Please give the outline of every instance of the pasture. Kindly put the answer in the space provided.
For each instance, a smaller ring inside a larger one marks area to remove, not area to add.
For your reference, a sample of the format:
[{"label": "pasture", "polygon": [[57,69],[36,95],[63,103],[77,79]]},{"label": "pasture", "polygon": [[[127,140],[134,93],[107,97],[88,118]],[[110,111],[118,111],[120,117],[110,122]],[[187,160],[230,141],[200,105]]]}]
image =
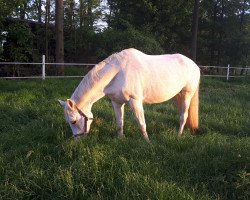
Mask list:
[{"label": "pasture", "polygon": [[125,124],[124,128],[125,138],[118,140],[116,136],[114,113],[110,101],[106,98],[101,99],[93,107],[94,120],[90,136],[84,138],[77,142],[73,140],[71,131],[63,116],[63,110],[56,100],[69,98],[81,79],[54,80],[44,80],[0,81],[0,199],[165,199],[249,199],[250,191],[250,84],[249,78],[226,81],[202,77],[200,91],[200,130],[196,136],[192,136],[187,130],[182,138],[177,136],[178,125],[179,121],[177,111],[171,101],[161,104],[145,106],[145,114],[149,136],[152,144],[146,143],[141,135],[130,108],[125,107]]}]

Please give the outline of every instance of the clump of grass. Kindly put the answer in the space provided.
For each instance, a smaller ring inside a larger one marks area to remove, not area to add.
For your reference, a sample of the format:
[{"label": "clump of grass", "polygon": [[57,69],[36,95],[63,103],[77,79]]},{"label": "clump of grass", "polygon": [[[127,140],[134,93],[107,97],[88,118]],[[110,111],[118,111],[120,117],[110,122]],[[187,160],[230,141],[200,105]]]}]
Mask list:
[{"label": "clump of grass", "polygon": [[145,110],[148,130],[151,141],[151,146],[143,140],[130,109],[126,107],[125,122],[125,132],[126,138],[120,140],[116,139],[114,114],[109,100],[104,98],[96,103],[93,108],[95,120],[91,135],[76,142],[72,138],[71,130],[64,120],[62,108],[57,104],[57,99],[68,98],[81,79],[70,80],[22,81],[0,81],[0,199],[7,199],[247,199],[249,195],[250,149],[249,128],[249,80],[235,80],[227,81],[205,78],[202,82],[200,95],[201,99],[200,110],[201,127],[197,136],[193,136],[186,130],[184,137],[177,137],[177,130],[179,121],[176,109],[171,102],[155,105],[145,106]]}]

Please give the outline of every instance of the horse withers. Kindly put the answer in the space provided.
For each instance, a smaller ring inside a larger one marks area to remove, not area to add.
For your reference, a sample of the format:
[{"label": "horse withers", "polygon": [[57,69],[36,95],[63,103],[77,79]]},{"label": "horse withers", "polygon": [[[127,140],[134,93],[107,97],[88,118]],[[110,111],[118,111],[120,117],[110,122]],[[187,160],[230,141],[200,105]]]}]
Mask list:
[{"label": "horse withers", "polygon": [[149,142],[144,114],[143,104],[150,104],[163,102],[173,98],[179,111],[180,117],[179,134],[182,135],[185,125],[194,132],[198,129],[198,119],[200,70],[198,66],[190,59],[180,54],[152,55],[147,55],[135,49],[130,48],[117,53],[113,54],[95,66],[82,80],[70,98],[65,101],[58,100],[64,108],[65,119],[69,123],[75,138],[89,133],[91,124],[93,120],[93,115],[91,111],[92,105],[104,96],[108,96],[111,100],[115,113],[118,137],[123,137],[124,111],[124,105],[128,104],[132,109],[144,138]]}]

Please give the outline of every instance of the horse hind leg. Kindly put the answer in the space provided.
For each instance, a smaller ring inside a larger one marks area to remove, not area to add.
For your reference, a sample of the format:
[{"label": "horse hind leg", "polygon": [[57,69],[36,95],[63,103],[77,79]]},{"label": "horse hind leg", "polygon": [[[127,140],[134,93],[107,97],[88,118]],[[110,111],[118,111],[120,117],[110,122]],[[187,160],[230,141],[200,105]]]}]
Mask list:
[{"label": "horse hind leg", "polygon": [[133,99],[130,99],[129,102],[129,104],[133,111],[135,115],[137,122],[142,133],[144,138],[148,143],[149,141],[148,135],[146,129],[146,124],[144,115],[144,111],[142,101],[137,100]]},{"label": "horse hind leg", "polygon": [[175,97],[174,95],[173,101],[174,99],[174,104],[175,104],[178,110],[180,116],[181,112],[182,104],[182,96],[180,91]]},{"label": "horse hind leg", "polygon": [[187,92],[183,92],[182,91],[181,96],[179,100],[180,110],[179,109],[180,113],[180,122],[179,131],[178,131],[180,136],[181,134],[182,136],[184,128],[187,121],[188,116],[188,112],[190,104],[193,94],[194,93]]},{"label": "horse hind leg", "polygon": [[122,138],[124,136],[123,132],[124,118],[124,104],[122,104],[112,101],[112,104],[115,112],[116,122],[117,130],[118,134],[118,138]]}]

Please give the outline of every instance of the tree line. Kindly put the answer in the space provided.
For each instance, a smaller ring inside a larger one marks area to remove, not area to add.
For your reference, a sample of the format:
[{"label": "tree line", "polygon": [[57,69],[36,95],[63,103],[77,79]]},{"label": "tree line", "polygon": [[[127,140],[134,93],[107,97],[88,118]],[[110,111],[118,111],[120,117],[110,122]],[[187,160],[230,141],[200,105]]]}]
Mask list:
[{"label": "tree line", "polygon": [[97,62],[114,52],[127,48],[134,47],[148,54],[179,53],[185,54],[195,60],[198,64],[209,65],[224,65],[228,63],[239,66],[249,65],[250,33],[250,0],[125,0],[16,0],[10,1],[0,0],[0,39],[1,43],[0,50],[0,60],[5,61],[41,61],[41,55],[45,54],[48,62]]}]

